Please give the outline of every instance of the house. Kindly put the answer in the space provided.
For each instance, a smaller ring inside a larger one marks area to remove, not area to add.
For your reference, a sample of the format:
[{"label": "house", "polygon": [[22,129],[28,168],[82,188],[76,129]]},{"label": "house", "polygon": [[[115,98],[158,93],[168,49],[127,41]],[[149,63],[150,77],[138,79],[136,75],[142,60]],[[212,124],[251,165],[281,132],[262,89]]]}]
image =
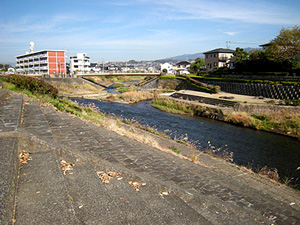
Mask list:
[{"label": "house", "polygon": [[161,64],[161,73],[165,68],[167,71],[167,73],[173,73],[173,65],[172,65],[169,63],[165,63]]},{"label": "house", "polygon": [[90,59],[91,58],[87,57],[87,53],[77,53],[77,55],[72,57],[70,57],[70,71],[71,75],[74,75],[76,73],[86,73],[90,71]]},{"label": "house", "polygon": [[205,61],[206,69],[211,70],[216,67],[227,67],[229,64],[230,58],[233,56],[234,50],[228,49],[218,48],[213,50],[202,53],[205,54]]},{"label": "house", "polygon": [[175,73],[184,74],[189,74],[189,70],[190,66],[191,63],[187,61],[181,61],[177,63],[176,63],[174,67],[173,66],[173,71],[177,72]]},{"label": "house", "polygon": [[48,50],[34,51],[34,43],[30,41],[30,52],[25,52],[27,53],[22,55],[16,56],[16,69],[17,73],[26,74],[44,75],[45,74],[55,76],[63,76],[66,74],[65,51],[63,50]]}]

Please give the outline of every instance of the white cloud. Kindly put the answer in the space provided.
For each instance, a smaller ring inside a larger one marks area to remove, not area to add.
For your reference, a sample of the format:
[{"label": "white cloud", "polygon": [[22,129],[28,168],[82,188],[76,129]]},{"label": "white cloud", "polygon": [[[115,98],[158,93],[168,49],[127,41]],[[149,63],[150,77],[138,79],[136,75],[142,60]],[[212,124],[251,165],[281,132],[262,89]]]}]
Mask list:
[{"label": "white cloud", "polygon": [[234,36],[240,32],[223,32],[226,34],[230,36]]},{"label": "white cloud", "polygon": [[284,25],[300,23],[300,17],[298,13],[291,13],[291,10],[287,7],[277,5],[274,3],[270,4],[270,2],[253,0],[251,2],[243,0],[239,1],[234,0],[224,1],[217,0],[213,1],[203,0],[136,0],[139,2],[146,2],[164,6],[165,13],[164,16],[171,20],[195,19],[214,20],[220,20],[224,19],[240,21],[250,23]]}]

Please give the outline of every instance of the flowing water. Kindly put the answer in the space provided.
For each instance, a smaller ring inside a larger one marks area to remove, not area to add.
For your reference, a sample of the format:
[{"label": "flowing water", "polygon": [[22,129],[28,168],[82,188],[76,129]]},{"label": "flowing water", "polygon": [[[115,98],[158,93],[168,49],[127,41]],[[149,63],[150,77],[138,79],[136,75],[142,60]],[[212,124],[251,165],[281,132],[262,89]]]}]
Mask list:
[{"label": "flowing water", "polygon": [[300,142],[296,139],[276,134],[244,128],[217,121],[195,116],[191,117],[171,114],[161,111],[150,106],[151,101],[146,101],[133,105],[85,99],[76,99],[77,103],[87,105],[93,103],[101,112],[113,114],[117,116],[129,119],[133,119],[143,125],[148,125],[155,128],[159,131],[165,131],[170,134],[172,138],[188,137],[189,141],[196,143],[197,148],[201,151],[205,150],[208,146],[208,141],[217,148],[221,148],[225,149],[229,152],[233,152],[234,163],[239,165],[250,166],[253,168],[261,168],[265,166],[269,168],[276,168],[281,178],[288,177],[292,177],[294,184],[300,185],[300,170],[296,170],[300,165]]}]

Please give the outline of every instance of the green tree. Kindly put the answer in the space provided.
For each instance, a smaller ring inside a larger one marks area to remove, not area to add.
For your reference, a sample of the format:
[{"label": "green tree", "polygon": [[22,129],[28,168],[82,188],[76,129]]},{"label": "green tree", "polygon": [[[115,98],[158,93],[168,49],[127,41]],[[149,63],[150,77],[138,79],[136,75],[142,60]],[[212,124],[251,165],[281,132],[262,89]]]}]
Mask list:
[{"label": "green tree", "polygon": [[270,46],[267,50],[270,54],[271,59],[275,61],[280,62],[284,61],[293,62],[296,60],[296,56],[300,54],[300,27],[298,26],[294,26],[296,27],[284,29],[286,28],[281,29],[280,33],[276,38],[271,41]]},{"label": "green tree", "polygon": [[249,58],[249,54],[242,48],[237,47],[234,53],[233,54],[233,58],[232,56],[231,62],[234,63],[235,68],[238,70],[245,70],[247,67],[248,60]]},{"label": "green tree", "polygon": [[168,74],[168,70],[165,68],[161,71],[166,74],[167,72]]},{"label": "green tree", "polygon": [[205,65],[205,59],[203,58],[198,58],[194,61],[196,62],[191,63],[190,66],[190,72],[195,74],[199,74],[201,70]]}]

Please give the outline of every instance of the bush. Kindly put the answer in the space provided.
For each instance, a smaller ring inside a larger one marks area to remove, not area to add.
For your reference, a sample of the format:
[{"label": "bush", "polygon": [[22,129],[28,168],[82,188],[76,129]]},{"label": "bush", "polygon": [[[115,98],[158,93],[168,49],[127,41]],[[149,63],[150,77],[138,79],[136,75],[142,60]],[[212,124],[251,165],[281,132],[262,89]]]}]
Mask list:
[{"label": "bush", "polygon": [[58,90],[53,86],[37,78],[30,77],[26,76],[16,75],[11,75],[5,78],[6,81],[11,83],[15,84],[18,89],[27,89],[33,93],[34,94],[45,94],[50,96],[54,98],[56,98],[58,94]]}]

